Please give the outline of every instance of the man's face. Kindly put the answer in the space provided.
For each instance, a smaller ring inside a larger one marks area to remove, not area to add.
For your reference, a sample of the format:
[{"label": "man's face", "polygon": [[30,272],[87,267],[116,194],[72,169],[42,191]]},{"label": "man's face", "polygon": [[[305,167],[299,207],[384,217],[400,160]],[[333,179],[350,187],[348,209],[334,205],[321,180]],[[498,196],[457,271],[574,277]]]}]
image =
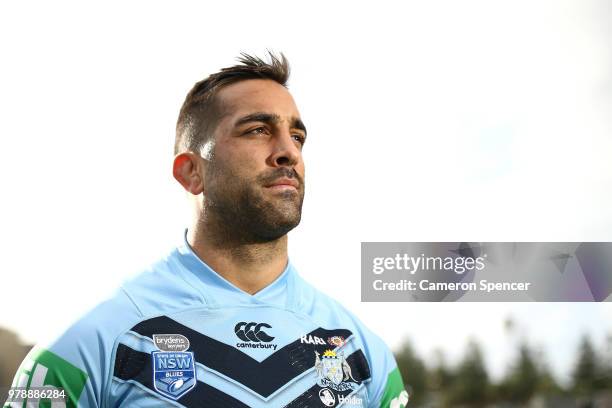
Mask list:
[{"label": "man's face", "polygon": [[224,87],[217,93],[216,98],[222,117],[209,140],[201,151],[206,163],[204,179],[204,210],[213,212],[227,229],[243,233],[245,239],[263,242],[279,238],[299,224],[304,194],[304,164],[302,156],[302,147],[307,134],[294,101],[286,88],[271,80],[254,79],[243,81]]}]

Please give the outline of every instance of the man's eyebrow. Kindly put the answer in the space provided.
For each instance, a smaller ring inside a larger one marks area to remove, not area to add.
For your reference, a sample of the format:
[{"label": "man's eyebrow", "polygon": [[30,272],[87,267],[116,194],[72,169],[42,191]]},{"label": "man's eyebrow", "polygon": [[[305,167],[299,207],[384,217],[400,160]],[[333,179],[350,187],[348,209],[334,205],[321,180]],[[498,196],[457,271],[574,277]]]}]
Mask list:
[{"label": "man's eyebrow", "polygon": [[280,121],[280,116],[276,114],[267,113],[263,112],[257,112],[242,117],[236,121],[235,126],[243,125],[247,123],[254,122],[261,122],[269,124],[274,124]]},{"label": "man's eyebrow", "polygon": [[[252,122],[262,122],[268,124],[274,124],[278,123],[281,119],[279,115],[270,113],[260,112],[254,112],[256,113],[249,114],[240,118],[236,121],[234,126],[240,126]],[[306,134],[308,133],[305,126],[301,119],[293,117],[291,120],[291,127],[302,130]]]},{"label": "man's eyebrow", "polygon": [[292,127],[303,131],[305,135],[307,135],[307,131],[305,126],[301,119],[297,118],[293,118],[292,121]]}]

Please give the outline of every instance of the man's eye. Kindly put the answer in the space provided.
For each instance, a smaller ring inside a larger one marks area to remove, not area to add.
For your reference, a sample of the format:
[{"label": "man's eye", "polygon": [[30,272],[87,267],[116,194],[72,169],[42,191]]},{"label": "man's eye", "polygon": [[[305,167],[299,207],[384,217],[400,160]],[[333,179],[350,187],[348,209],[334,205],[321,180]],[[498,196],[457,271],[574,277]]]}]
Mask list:
[{"label": "man's eye", "polygon": [[248,131],[247,134],[262,134],[267,133],[267,129],[264,127],[259,127]]},{"label": "man's eye", "polygon": [[291,136],[302,145],[305,143],[305,137],[303,135],[299,134],[295,134]]}]

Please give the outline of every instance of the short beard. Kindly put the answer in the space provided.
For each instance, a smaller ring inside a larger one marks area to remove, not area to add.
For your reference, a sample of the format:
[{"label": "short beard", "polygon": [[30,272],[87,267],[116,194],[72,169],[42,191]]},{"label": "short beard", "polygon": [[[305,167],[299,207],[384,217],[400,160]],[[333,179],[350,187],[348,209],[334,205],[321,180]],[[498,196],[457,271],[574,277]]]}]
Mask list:
[{"label": "short beard", "polygon": [[[219,244],[227,245],[265,243],[277,240],[285,235],[299,224],[304,195],[304,180],[292,169],[283,167],[259,176],[253,180],[244,180],[229,172],[228,169],[218,169],[211,161],[210,163],[214,168],[209,169],[211,176],[208,192],[204,199],[204,215],[209,228],[213,227]],[[272,201],[267,200],[257,189],[272,182],[281,177],[293,178],[299,182],[298,192],[287,191]]]}]

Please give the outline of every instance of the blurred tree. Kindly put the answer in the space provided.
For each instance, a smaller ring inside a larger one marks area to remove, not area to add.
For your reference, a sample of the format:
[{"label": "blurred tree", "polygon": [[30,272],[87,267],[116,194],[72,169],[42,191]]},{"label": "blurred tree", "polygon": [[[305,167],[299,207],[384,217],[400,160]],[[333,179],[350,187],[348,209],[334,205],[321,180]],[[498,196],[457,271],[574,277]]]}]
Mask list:
[{"label": "blurred tree", "polygon": [[606,341],[602,355],[600,366],[600,378],[598,388],[612,390],[612,334],[610,334],[606,337]]},{"label": "blurred tree", "polygon": [[448,367],[444,353],[442,350],[438,349],[434,351],[434,363],[433,367],[428,374],[428,388],[430,391],[429,405],[438,408],[445,408],[449,406],[448,399],[448,391],[452,385],[454,378],[452,369]]},{"label": "blurred tree", "polygon": [[514,321],[512,317],[508,316],[503,323],[504,329],[510,336],[514,331],[516,326]]},{"label": "blurred tree", "polygon": [[573,384],[572,388],[575,393],[580,396],[590,396],[598,387],[598,376],[599,372],[598,361],[598,357],[590,339],[587,335],[584,335],[579,348],[577,361],[574,368],[572,375]]},{"label": "blurred tree", "polygon": [[447,403],[452,406],[464,405],[474,407],[481,407],[485,406],[489,398],[490,392],[490,387],[488,375],[485,367],[480,346],[473,339],[468,344],[466,353],[455,374],[454,379],[447,395]]},{"label": "blurred tree", "polygon": [[449,388],[452,382],[453,376],[451,369],[447,365],[445,356],[443,351],[439,349],[434,351],[434,361],[435,359],[434,367],[430,370],[428,378],[428,383],[429,387],[433,390],[443,390]]},{"label": "blurred tree", "polygon": [[567,392],[559,385],[546,362],[540,362],[539,371],[539,381],[538,390],[542,393],[548,395],[558,395]]},{"label": "blurred tree", "polygon": [[533,354],[526,342],[520,345],[517,361],[512,366],[507,375],[502,381],[498,388],[499,397],[506,401],[524,404],[529,401],[539,387],[541,381],[541,377],[538,369],[536,360],[534,359]]},{"label": "blurred tree", "polygon": [[416,355],[410,342],[407,339],[403,344],[399,351],[395,356],[399,369],[405,384],[408,389],[410,396],[410,402],[411,406],[419,406],[426,398],[426,382],[427,374],[425,366],[422,360]]}]

